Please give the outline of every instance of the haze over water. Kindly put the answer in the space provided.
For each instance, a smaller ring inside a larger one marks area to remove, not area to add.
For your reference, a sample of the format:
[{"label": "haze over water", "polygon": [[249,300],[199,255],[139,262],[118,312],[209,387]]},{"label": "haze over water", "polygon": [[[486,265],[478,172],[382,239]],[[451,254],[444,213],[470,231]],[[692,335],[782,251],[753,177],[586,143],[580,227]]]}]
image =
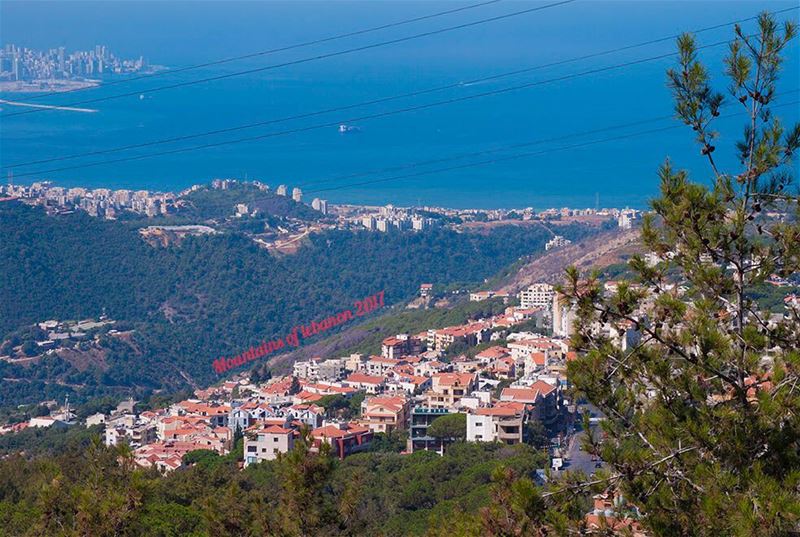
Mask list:
[{"label": "haze over water", "polygon": [[[348,121],[352,118],[561,76],[671,52],[676,45],[671,41],[480,84],[208,138],[17,169],[16,173],[68,166],[327,123],[347,123],[360,131],[341,134],[335,126],[240,144],[15,179],[17,183],[49,178],[59,185],[162,190],[177,190],[218,177],[254,177],[276,187],[281,182],[334,202],[465,207],[594,206],[597,192],[602,206],[643,207],[657,189],[656,169],[666,156],[691,169],[697,179],[710,176],[688,127],[484,166],[317,193],[312,190],[462,164],[470,159],[389,173],[314,184],[309,183],[372,170],[582,132],[672,114],[672,104],[663,73],[674,61],[668,58],[537,87],[372,120]],[[690,2],[632,2],[583,1],[487,24],[360,52],[239,77],[148,94],[147,88],[269,65],[405,36],[533,7],[533,2],[504,2],[448,16],[324,44],[188,72],[33,101],[54,106],[135,90],[143,95],[78,106],[98,108],[97,114],[49,111],[4,119],[0,128],[0,157],[3,165],[91,151],[295,115],[478,78],[650,40],[797,5],[792,2]],[[149,62],[174,68],[282,46],[454,8],[462,2],[22,2],[2,2],[1,43],[41,49],[65,46],[69,52],[104,45],[120,57],[145,56]],[[475,157],[473,161],[547,149],[676,124],[668,121]],[[797,39],[789,49],[780,88],[786,93],[800,86]],[[721,121],[722,138],[717,144],[719,158],[729,160],[743,117]],[[725,90],[720,61],[726,46],[701,50],[701,57],[711,64],[718,89]],[[700,45],[731,39],[732,26],[699,34]],[[775,109],[788,123],[799,118],[796,104]],[[778,103],[798,100],[797,92],[778,97]],[[24,101],[24,94],[3,94],[0,98]],[[778,16],[797,20],[797,10]],[[3,106],[3,113],[24,110]],[[731,105],[723,114],[740,110]],[[743,25],[752,32],[753,21]]]}]

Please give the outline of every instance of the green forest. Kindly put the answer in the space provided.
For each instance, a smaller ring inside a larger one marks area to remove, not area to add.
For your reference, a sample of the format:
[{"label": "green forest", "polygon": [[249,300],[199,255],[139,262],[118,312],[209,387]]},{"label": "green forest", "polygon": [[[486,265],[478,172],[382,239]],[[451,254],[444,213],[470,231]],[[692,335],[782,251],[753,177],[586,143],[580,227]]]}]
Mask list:
[{"label": "green forest", "polygon": [[[387,443],[375,442],[377,450],[353,455],[341,462],[325,454],[310,457],[303,445],[277,460],[260,463],[239,471],[236,463],[237,451],[225,457],[209,451],[190,452],[183,459],[192,465],[162,477],[156,471],[135,468],[125,449],[105,449],[96,438],[76,442],[56,456],[46,459],[28,460],[15,456],[0,461],[0,536],[77,535],[170,537],[175,536],[234,536],[369,535],[400,536],[432,534],[445,528],[471,524],[474,531],[482,522],[477,515],[505,486],[497,478],[512,469],[517,475],[527,475],[546,464],[546,455],[526,445],[472,444],[457,442],[442,457],[430,451],[406,455],[380,448]],[[577,504],[573,514],[579,517],[589,504]]]},{"label": "green forest", "polygon": [[[263,340],[285,335],[293,326],[329,316],[376,292],[385,291],[387,306],[413,298],[421,283],[480,282],[520,258],[540,251],[549,234],[544,228],[498,227],[488,234],[462,233],[443,228],[417,233],[380,234],[363,231],[332,231],[314,235],[292,256],[276,256],[257,246],[248,236],[236,233],[188,238],[178,246],[151,248],[128,223],[102,221],[82,213],[48,217],[42,210],[15,203],[0,204],[0,297],[0,336],[4,340],[24,327],[48,319],[68,320],[96,317],[104,313],[119,322],[118,327],[135,330],[131,341],[101,336],[103,359],[77,368],[55,355],[43,357],[32,368],[0,361],[0,377],[23,380],[3,383],[0,393],[0,407],[71,395],[74,401],[107,394],[146,396],[157,390],[175,391],[193,383],[200,387],[218,379],[210,365],[216,357],[238,353]],[[589,227],[560,227],[564,235],[576,239],[593,232]]]}]

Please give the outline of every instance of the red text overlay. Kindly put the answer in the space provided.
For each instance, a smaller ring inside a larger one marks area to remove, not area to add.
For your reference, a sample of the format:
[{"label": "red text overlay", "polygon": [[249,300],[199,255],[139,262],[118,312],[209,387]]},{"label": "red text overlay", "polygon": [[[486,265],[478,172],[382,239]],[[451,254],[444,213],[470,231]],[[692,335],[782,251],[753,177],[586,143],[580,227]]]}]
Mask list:
[{"label": "red text overlay", "polygon": [[234,357],[221,357],[215,360],[212,365],[216,373],[220,374],[243,365],[270,354],[285,347],[298,347],[301,339],[309,338],[345,323],[357,317],[363,316],[384,306],[384,290],[354,303],[355,311],[348,309],[319,321],[313,321],[308,325],[295,326],[290,333],[283,338],[279,338],[269,341],[263,341],[256,347],[251,347],[247,350]]}]

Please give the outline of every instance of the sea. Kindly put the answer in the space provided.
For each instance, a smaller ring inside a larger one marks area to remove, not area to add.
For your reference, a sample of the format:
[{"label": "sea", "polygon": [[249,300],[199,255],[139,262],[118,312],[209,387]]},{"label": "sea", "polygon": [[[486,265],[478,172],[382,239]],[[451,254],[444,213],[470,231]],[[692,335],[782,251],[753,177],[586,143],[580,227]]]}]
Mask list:
[{"label": "sea", "polygon": [[[217,178],[241,178],[302,188],[306,201],[318,196],[333,203],[469,208],[644,207],[658,192],[658,168],[667,159],[701,182],[712,176],[690,129],[676,121],[665,73],[674,63],[675,35],[798,5],[796,1],[580,1],[442,32],[436,31],[539,6],[547,2],[501,1],[449,15],[257,57],[35,100],[39,104],[93,108],[95,113],[51,110],[0,119],[0,174],[18,184],[48,179],[58,185],[176,191]],[[0,43],[42,49],[88,50],[102,44],[119,57],[138,58],[173,69],[292,45],[478,3],[465,1],[120,1],[3,1],[0,5]],[[800,49],[797,38],[787,49],[775,111],[786,125],[800,118]],[[722,61],[734,29],[723,26],[697,34],[701,60],[707,61],[715,88],[727,92]],[[734,147],[744,125],[741,106],[735,101],[721,112],[716,156],[726,169],[736,170]],[[259,127],[128,150],[36,164],[29,163],[269,121]],[[249,74],[157,91],[160,87],[256,69]],[[365,105],[361,103],[440,87],[447,89]],[[537,66],[541,68],[482,82],[474,80]],[[651,44],[603,55],[594,54],[644,42]],[[5,93],[0,98],[22,102],[31,95]],[[798,20],[798,9],[777,15],[779,20]],[[130,96],[85,104],[81,101],[121,94]],[[0,115],[26,110],[1,104]],[[742,22],[744,33],[755,32],[754,20]],[[229,143],[250,136],[259,139]]]}]

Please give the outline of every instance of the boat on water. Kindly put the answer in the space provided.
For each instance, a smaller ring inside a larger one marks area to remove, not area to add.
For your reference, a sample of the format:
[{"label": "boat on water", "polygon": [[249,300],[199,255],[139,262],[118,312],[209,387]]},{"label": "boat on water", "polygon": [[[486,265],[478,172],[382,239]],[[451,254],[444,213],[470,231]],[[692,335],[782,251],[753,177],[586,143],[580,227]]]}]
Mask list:
[{"label": "boat on water", "polygon": [[360,128],[356,126],[353,126],[344,124],[340,124],[338,128],[339,133],[343,133],[356,132],[360,130]]}]

